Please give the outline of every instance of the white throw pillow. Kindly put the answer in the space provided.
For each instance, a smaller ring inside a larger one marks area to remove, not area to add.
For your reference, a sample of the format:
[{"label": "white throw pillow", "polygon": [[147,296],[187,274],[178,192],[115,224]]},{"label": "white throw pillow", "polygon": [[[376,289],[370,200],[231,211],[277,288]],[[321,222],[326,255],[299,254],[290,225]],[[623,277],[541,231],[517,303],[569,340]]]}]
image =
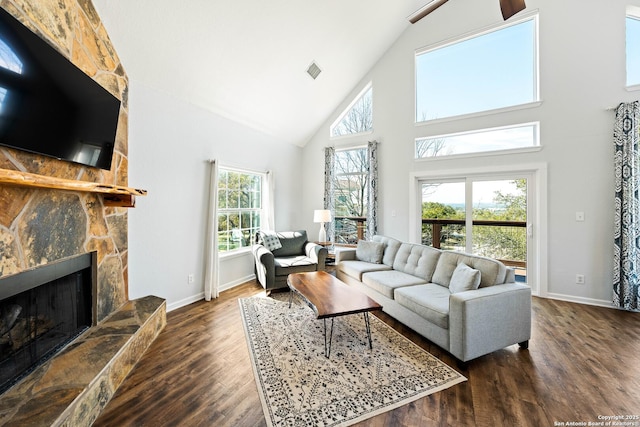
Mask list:
[{"label": "white throw pillow", "polygon": [[478,289],[481,279],[481,272],[468,266],[463,263],[458,264],[453,273],[450,282],[449,289],[451,293],[454,293]]},{"label": "white throw pillow", "polygon": [[263,232],[261,232],[262,242],[263,240],[263,245],[270,251],[272,251],[276,249],[282,248],[282,245],[279,239],[275,233]]},{"label": "white throw pillow", "polygon": [[362,261],[379,264],[382,262],[385,247],[384,243],[378,242],[359,240],[356,250],[356,259]]}]

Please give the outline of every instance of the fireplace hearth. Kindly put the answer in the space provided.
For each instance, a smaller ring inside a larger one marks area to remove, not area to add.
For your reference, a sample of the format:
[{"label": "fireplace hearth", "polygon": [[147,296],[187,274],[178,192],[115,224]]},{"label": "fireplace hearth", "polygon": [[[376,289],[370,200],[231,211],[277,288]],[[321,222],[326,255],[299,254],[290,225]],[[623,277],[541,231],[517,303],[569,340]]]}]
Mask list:
[{"label": "fireplace hearth", "polygon": [[93,292],[96,287],[96,252],[91,252],[51,263],[7,277],[0,278],[0,395],[43,363],[49,359],[93,324],[94,303]]}]

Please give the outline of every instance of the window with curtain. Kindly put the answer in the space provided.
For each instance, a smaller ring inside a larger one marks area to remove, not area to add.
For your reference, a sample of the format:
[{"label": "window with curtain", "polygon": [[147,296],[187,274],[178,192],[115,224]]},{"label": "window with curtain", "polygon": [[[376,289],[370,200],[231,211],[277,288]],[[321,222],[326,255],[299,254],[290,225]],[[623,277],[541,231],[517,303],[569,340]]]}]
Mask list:
[{"label": "window with curtain", "polygon": [[335,243],[354,244],[363,237],[367,214],[368,194],[368,173],[367,146],[353,149],[336,151],[335,156],[335,223]]},{"label": "window with curtain", "polygon": [[265,174],[224,168],[220,168],[218,172],[218,207],[217,211],[218,223],[218,248],[220,252],[228,252],[252,246],[253,237],[260,230],[263,213],[263,193]]},{"label": "window with curtain", "polygon": [[370,239],[377,231],[376,219],[377,205],[376,183],[377,179],[377,142],[369,142],[367,146],[338,150],[328,146],[325,174],[325,208],[333,211],[333,223],[330,229],[330,238],[334,243],[346,245],[355,244],[361,239]]}]

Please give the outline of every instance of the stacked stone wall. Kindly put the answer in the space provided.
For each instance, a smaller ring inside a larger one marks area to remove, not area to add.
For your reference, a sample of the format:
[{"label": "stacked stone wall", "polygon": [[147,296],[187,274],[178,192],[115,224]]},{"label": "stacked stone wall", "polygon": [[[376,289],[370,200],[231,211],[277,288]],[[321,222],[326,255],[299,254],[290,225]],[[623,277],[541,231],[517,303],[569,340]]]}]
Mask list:
[{"label": "stacked stone wall", "polygon": [[[99,194],[66,191],[20,188],[0,184],[0,276],[10,275],[70,256],[95,250],[98,254],[98,295],[97,318],[101,320],[128,300],[127,254],[128,250],[128,220],[126,208],[105,207]],[[128,80],[104,27],[90,0],[0,0],[0,6],[45,40],[122,102],[112,167],[110,171],[92,168],[0,146],[0,168],[39,174],[46,176],[124,186],[128,186],[128,142],[127,138],[128,116],[127,94]]]}]

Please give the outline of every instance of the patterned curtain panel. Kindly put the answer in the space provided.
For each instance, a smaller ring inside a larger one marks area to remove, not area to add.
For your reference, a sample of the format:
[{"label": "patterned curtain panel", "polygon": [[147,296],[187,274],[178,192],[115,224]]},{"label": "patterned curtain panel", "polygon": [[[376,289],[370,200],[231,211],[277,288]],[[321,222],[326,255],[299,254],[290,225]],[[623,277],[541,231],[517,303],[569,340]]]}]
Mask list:
[{"label": "patterned curtain panel", "polygon": [[325,160],[324,183],[324,209],[330,210],[331,212],[332,221],[327,224],[326,225],[327,240],[335,242],[335,235],[334,233],[335,229],[334,225],[335,211],[335,147],[325,147]]},{"label": "patterned curtain panel", "polygon": [[640,273],[640,197],[638,193],[640,174],[640,101],[620,104],[617,109],[614,133],[615,157],[615,208],[613,300],[614,306],[627,310],[638,310]]},{"label": "patterned curtain panel", "polygon": [[370,141],[368,144],[368,165],[369,169],[368,178],[368,189],[369,193],[368,198],[367,217],[366,240],[372,240],[373,236],[377,233],[377,220],[378,198],[377,190],[378,184],[378,164],[377,151],[378,141]]}]

